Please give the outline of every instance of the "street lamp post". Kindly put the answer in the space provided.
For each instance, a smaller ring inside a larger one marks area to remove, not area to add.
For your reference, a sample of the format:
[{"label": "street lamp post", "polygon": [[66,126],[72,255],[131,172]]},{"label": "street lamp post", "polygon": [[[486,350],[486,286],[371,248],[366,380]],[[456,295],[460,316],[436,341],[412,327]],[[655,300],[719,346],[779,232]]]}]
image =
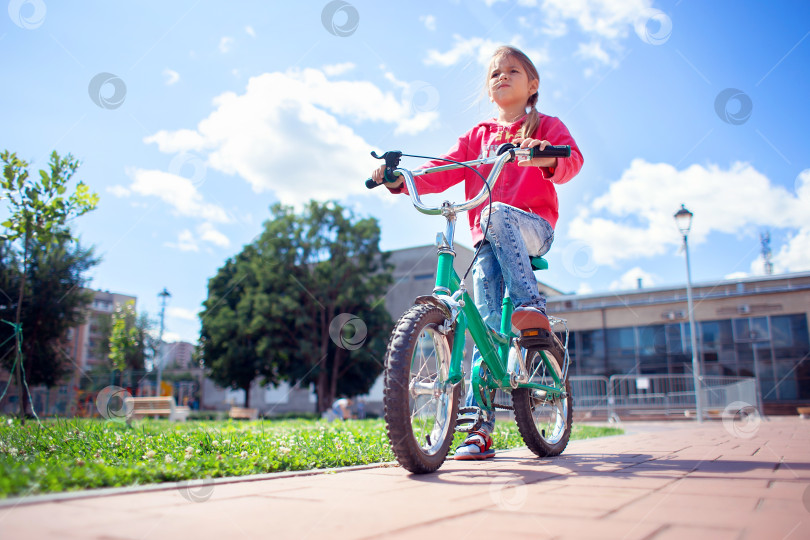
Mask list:
[{"label": "street lamp post", "polygon": [[156,396],[160,396],[160,391],[162,379],[163,360],[162,356],[163,350],[163,341],[162,343],[164,328],[165,309],[167,300],[171,295],[165,287],[158,295],[161,299],[160,324],[158,344],[158,348],[156,352],[157,367]]},{"label": "street lamp post", "polygon": [[695,325],[691,278],[691,272],[688,245],[688,235],[690,231],[693,214],[682,204],[681,208],[674,215],[677,225],[683,237],[683,242],[686,262],[687,282],[687,296],[692,355],[693,382],[695,390],[696,416],[698,423],[702,423],[703,419],[703,412],[701,392],[701,378],[697,344],[696,325]]}]

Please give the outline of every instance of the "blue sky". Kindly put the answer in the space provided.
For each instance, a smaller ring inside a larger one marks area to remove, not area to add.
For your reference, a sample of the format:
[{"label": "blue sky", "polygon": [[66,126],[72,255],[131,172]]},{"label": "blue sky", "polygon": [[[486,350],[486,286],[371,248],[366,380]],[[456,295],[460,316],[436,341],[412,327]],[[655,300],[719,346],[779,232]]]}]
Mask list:
[{"label": "blue sky", "polygon": [[[71,153],[83,162],[78,176],[102,197],[99,209],[74,223],[83,243],[95,246],[103,261],[94,271],[91,287],[138,296],[138,309],[157,315],[159,293],[165,286],[172,294],[167,310],[167,338],[196,341],[199,325],[195,316],[207,294],[207,280],[260,231],[272,203],[335,198],[359,213],[380,219],[384,250],[430,244],[443,222],[417,213],[406,198],[365,190],[362,183],[376,163],[368,154],[372,149],[436,155],[446,151],[460,134],[494,113],[483,94],[484,69],[491,49],[503,43],[515,44],[531,55],[541,75],[540,111],[563,119],[586,157],[580,176],[559,188],[560,218],[544,281],[561,290],[582,293],[634,288],[639,277],[645,286],[679,285],[686,279],[680,237],[672,217],[683,202],[695,215],[689,243],[695,283],[763,273],[759,252],[759,233],[769,230],[776,273],[810,270],[810,69],[810,4],[802,1],[764,3],[739,1],[565,0],[389,2],[72,2],[12,0],[0,18],[4,79],[0,92],[0,145],[41,168],[52,150]],[[469,232],[460,226],[457,241],[469,245]],[[447,196],[459,201],[460,190]]]}]

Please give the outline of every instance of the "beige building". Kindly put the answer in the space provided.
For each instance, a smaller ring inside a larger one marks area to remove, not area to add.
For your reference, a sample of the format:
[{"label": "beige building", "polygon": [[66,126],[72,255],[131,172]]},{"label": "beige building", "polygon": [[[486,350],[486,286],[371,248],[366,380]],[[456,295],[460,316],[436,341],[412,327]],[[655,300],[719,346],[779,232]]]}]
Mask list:
[{"label": "beige building", "polygon": [[[770,410],[810,402],[810,341],[808,337],[808,318],[810,314],[810,272],[694,284],[693,295],[697,340],[702,375],[758,376],[762,400]],[[569,345],[572,361],[571,375],[597,375],[692,374],[692,353],[686,291],[684,287],[663,287],[583,295],[564,295],[548,297],[548,314],[567,319],[570,332]]]},{"label": "beige building", "polygon": [[165,350],[165,355],[166,361],[164,366],[168,369],[187,369],[192,367],[192,357],[195,346],[191,343],[183,341],[168,343],[163,342],[162,346]]},{"label": "beige building", "polygon": [[116,308],[129,302],[135,304],[137,297],[114,293],[107,291],[92,291],[93,299],[88,308],[85,323],[68,331],[69,353],[78,369],[85,371],[96,365],[105,363],[107,359],[99,357],[96,350],[102,337],[101,333],[102,319],[110,317]]}]

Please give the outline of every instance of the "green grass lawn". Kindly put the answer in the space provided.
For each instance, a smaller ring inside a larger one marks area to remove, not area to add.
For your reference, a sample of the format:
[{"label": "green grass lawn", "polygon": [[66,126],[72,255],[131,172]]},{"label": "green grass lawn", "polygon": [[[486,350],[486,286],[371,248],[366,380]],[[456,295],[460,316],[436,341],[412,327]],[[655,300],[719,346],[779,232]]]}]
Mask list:
[{"label": "green grass lawn", "polygon": [[[358,465],[394,461],[382,420],[369,420],[327,423],[319,420],[211,421],[169,422],[165,420],[140,420],[129,427],[121,422],[87,419],[28,421],[22,427],[17,419],[0,417],[0,497],[17,496],[105,487],[141,485],[161,482]],[[499,422],[493,435],[496,450],[524,446],[514,422]],[[622,433],[619,429],[574,425],[571,439],[580,439]],[[459,433],[453,447],[462,441],[464,435]]]}]

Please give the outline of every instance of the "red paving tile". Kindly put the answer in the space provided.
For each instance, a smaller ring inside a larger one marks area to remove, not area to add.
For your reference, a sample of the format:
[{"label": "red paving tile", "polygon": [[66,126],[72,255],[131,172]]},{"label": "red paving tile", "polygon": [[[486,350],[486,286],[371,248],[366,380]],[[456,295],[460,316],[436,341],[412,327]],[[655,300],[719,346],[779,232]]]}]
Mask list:
[{"label": "red paving tile", "polygon": [[771,418],[742,436],[719,421],[626,424],[627,435],[572,442],[562,457],[538,460],[526,448],[499,452],[495,459],[482,463],[448,462],[433,475],[414,476],[395,466],[302,476],[284,475],[249,481],[204,482],[155,491],[94,493],[91,497],[11,500],[0,503],[0,538],[194,539],[215,538],[396,538],[456,536],[472,529],[478,537],[640,539],[699,538],[770,539],[810,538],[810,422],[794,418]]}]

